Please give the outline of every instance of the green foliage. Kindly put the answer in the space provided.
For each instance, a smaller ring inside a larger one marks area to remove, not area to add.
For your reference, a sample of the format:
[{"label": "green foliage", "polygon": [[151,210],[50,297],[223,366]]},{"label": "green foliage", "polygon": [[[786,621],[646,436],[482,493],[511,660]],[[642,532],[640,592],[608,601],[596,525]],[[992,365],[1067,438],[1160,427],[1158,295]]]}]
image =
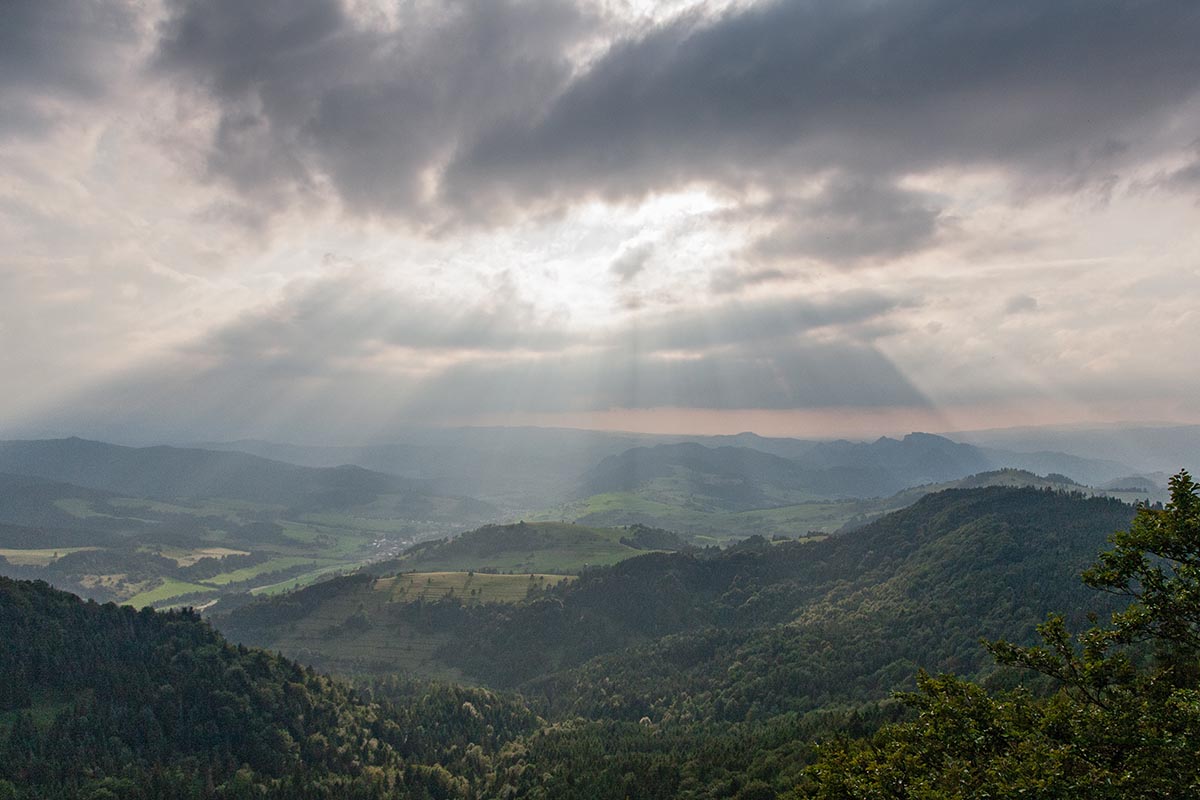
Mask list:
[{"label": "green foliage", "polygon": [[1023,667],[1057,680],[1060,688],[1053,696],[1041,698],[1021,690],[995,695],[954,677],[920,677],[919,691],[904,698],[917,713],[916,721],[886,727],[871,740],[828,745],[812,772],[810,789],[815,797],[1008,797],[1146,798],[1195,796],[1200,790],[1200,676],[1198,628],[1200,624],[1200,503],[1195,482],[1183,471],[1171,480],[1171,502],[1162,510],[1143,506],[1128,529],[1112,536],[1112,546],[1083,576],[1088,585],[1129,599],[1129,605],[1114,612],[1108,625],[1096,625],[1074,638],[1061,615],[1052,615],[1039,628],[1043,644],[1026,648],[1002,641],[988,646],[1000,664]]},{"label": "green foliage", "polygon": [[478,690],[384,682],[357,690],[267,652],[229,644],[191,612],[157,612],[85,602],[43,584],[0,579],[0,753],[0,797],[32,798],[305,798],[464,797],[485,778],[489,760],[511,738],[532,731],[537,720],[519,701]]}]

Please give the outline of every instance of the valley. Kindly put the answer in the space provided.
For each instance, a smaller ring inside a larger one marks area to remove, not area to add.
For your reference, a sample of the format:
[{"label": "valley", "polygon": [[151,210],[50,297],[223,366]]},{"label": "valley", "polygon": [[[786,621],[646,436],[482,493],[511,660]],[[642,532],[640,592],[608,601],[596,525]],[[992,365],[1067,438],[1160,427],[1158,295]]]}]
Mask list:
[{"label": "valley", "polygon": [[[1135,500],[1162,498],[1156,479],[1138,475],[1111,479],[1106,490],[1083,486],[1064,476],[1040,476],[1013,467],[975,474],[955,475],[999,458],[928,434],[862,444],[719,437],[617,450],[634,441],[627,437],[546,431],[533,439],[553,456],[513,455],[518,464],[544,464],[527,472],[496,467],[487,483],[499,503],[530,491],[558,504],[523,509],[442,491],[452,487],[436,471],[461,462],[463,440],[496,446],[513,441],[468,431],[441,447],[427,436],[419,449],[427,467],[395,460],[410,450],[399,447],[332,451],[409,474],[392,474],[357,465],[303,466],[236,451],[163,447],[131,448],[78,439],[0,442],[0,574],[44,580],[87,597],[156,607],[209,606],[226,597],[279,594],[381,562],[396,570],[577,574],[582,569],[615,563],[648,549],[628,542],[632,526],[670,532],[667,548],[724,546],[752,535],[802,541],[840,533],[913,503],[925,494],[958,486],[995,485],[1034,486]],[[259,447],[309,461],[331,456],[325,450]],[[1094,462],[1092,468],[1120,474],[1123,468]],[[485,541],[507,542],[489,555]],[[1072,463],[1070,456],[1038,457]],[[433,543],[473,531],[441,546]],[[956,476],[933,484],[916,481]]]}]

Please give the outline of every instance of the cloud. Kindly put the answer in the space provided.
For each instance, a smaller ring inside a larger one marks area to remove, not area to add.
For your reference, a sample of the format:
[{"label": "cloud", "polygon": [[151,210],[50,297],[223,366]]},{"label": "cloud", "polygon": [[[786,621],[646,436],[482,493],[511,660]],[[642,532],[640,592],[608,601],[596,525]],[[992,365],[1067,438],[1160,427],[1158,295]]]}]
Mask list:
[{"label": "cloud", "polygon": [[0,7],[0,137],[41,134],[68,113],[72,105],[97,101],[107,94],[111,85],[124,71],[130,56],[129,49],[137,40],[137,20],[132,3],[116,0],[100,3],[83,0],[6,0]]},{"label": "cloud", "polygon": [[629,328],[624,334],[629,349],[644,352],[670,351],[696,353],[749,343],[797,339],[808,333],[824,329],[842,331],[887,317],[906,304],[894,297],[869,290],[858,290],[813,297],[786,296],[747,302],[730,302],[711,308],[699,307],[659,314]]},{"label": "cloud", "polygon": [[1004,313],[1009,315],[1025,313],[1036,311],[1039,305],[1036,299],[1026,294],[1017,294],[1010,297],[1006,302],[1004,308]]},{"label": "cloud", "polygon": [[494,2],[420,2],[399,6],[400,19],[390,29],[357,18],[338,0],[266,0],[249,4],[236,0],[173,0],[155,60],[158,71],[184,86],[204,92],[215,104],[218,120],[208,146],[208,172],[246,193],[281,203],[294,193],[312,193],[327,184],[347,208],[360,214],[425,217],[431,212],[430,179],[463,141],[506,117],[529,114],[560,88],[572,70],[564,52],[588,32],[586,15],[570,3],[557,0],[498,0]]},{"label": "cloud", "polygon": [[[892,249],[890,237],[914,247],[927,240],[937,215],[927,201],[896,188],[897,176],[949,166],[998,166],[1059,187],[1109,179],[1122,162],[1144,156],[1133,146],[1158,129],[1200,90],[1200,10],[1187,0],[1018,2],[965,6],[951,0],[825,3],[791,0],[740,6],[717,13],[695,10],[645,29],[628,29],[564,0],[507,0],[403,5],[395,24],[380,27],[353,15],[338,0],[172,0],[155,61],[163,75],[208,94],[219,114],[209,145],[208,170],[246,193],[285,202],[289,194],[329,190],[354,213],[423,219],[495,222],[591,199],[634,199],[703,182],[735,192],[756,186],[785,197],[796,178],[832,170],[861,177],[837,188],[814,213],[834,216],[832,233],[781,230],[773,247],[829,259],[869,257]],[[857,222],[870,229],[858,238],[846,233]],[[852,203],[864,204],[854,215],[838,213]]]},{"label": "cloud", "polygon": [[1165,184],[1172,188],[1185,191],[1194,191],[1200,189],[1200,157],[1191,163],[1172,172],[1166,176]]},{"label": "cloud", "polygon": [[770,232],[758,239],[750,249],[756,258],[770,261],[809,258],[840,266],[855,266],[866,262],[890,260],[927,247],[933,243],[940,229],[940,202],[929,193],[903,189],[894,185],[859,177],[839,176],[827,183],[815,197],[777,200],[755,216],[774,220]]},{"label": "cloud", "polygon": [[1200,89],[1200,8],[1183,0],[1158,0],[1135,4],[1078,0],[1049,4],[1035,0],[967,6],[952,0],[826,3],[798,1],[759,4],[710,18],[696,13],[616,44],[538,115],[516,118],[489,130],[451,165],[448,178],[450,197],[473,197],[475,206],[527,202],[565,203],[581,197],[630,198],[702,181],[736,190],[751,184],[782,190],[798,176],[835,168],[862,175],[890,176],[961,165],[1001,166],[1037,181],[1076,181],[1089,175],[1105,177],[1144,131],[1160,126]]},{"label": "cloud", "polygon": [[478,303],[464,303],[417,295],[388,285],[367,269],[352,268],[292,283],[278,300],[267,307],[247,313],[187,348],[190,353],[223,363],[239,363],[295,373],[323,373],[354,368],[388,351],[418,351],[426,354],[475,352],[556,351],[572,344],[579,336],[540,314],[510,286],[502,285]]},{"label": "cloud", "polygon": [[621,283],[626,284],[630,282],[645,269],[646,265],[654,253],[655,247],[653,243],[642,243],[623,247],[610,264],[609,270]]},{"label": "cloud", "polygon": [[726,267],[715,270],[711,273],[709,285],[712,292],[717,295],[738,293],[747,288],[775,282],[787,281],[792,275],[778,268],[770,268],[750,269],[734,267]]},{"label": "cloud", "polygon": [[649,355],[689,358],[774,342],[797,342],[810,333],[826,330],[847,339],[847,333],[888,318],[908,303],[895,297],[867,290],[808,296],[789,296],[668,311],[636,313],[622,323],[582,326],[563,316],[540,313],[514,287],[503,285],[472,301],[420,296],[388,285],[366,269],[352,268],[317,278],[294,281],[273,304],[246,313],[187,347],[187,353],[210,361],[300,372],[340,372],[374,364],[373,359],[391,352],[419,352],[464,361],[479,355],[489,361],[508,358],[526,363],[531,356],[559,355],[580,349],[611,353],[622,358]]}]

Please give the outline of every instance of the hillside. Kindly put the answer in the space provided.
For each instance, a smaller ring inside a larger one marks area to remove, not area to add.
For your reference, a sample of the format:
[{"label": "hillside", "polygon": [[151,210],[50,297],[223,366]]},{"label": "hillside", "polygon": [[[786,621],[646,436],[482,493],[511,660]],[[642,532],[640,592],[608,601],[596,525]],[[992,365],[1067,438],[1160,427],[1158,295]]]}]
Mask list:
[{"label": "hillside", "polygon": [[267,652],[232,646],[191,612],[158,613],[86,602],[41,584],[0,579],[0,742],[0,796],[15,798],[313,797],[328,796],[363,798],[446,796],[447,771],[434,762],[443,762],[469,776],[471,764],[452,755],[469,741],[484,754],[496,751],[504,740],[533,729],[533,717],[518,705],[492,696],[440,689],[425,691],[423,700],[396,695],[403,703],[371,702],[348,687]]},{"label": "hillside", "polygon": [[520,523],[509,525],[489,525],[447,540],[424,543],[412,547],[399,558],[371,564],[359,574],[338,578],[304,589],[253,601],[246,596],[225,598],[208,611],[233,638],[294,654],[323,669],[378,673],[398,670],[425,677],[460,680],[463,672],[440,661],[435,654],[440,647],[453,645],[453,636],[434,627],[416,625],[403,621],[404,605],[450,601],[469,605],[525,603],[540,597],[548,588],[570,583],[581,570],[614,563],[653,551],[681,550],[688,547],[680,537],[668,531],[640,526],[625,528],[597,528],[561,523]]},{"label": "hillside", "polygon": [[[1083,589],[1075,577],[1103,547],[1108,534],[1130,521],[1133,508],[1117,501],[1031,489],[983,488],[940,492],[844,536],[809,543],[751,540],[724,551],[649,554],[585,573],[578,581],[541,590],[535,601],[516,605],[463,604],[455,597],[436,603],[393,603],[365,624],[418,638],[429,651],[427,667],[444,669],[471,680],[543,696],[563,713],[604,714],[636,719],[643,715],[686,714],[700,718],[738,718],[768,702],[771,712],[812,709],[827,703],[881,697],[908,682],[918,666],[974,672],[983,666],[980,636],[1027,639],[1048,609],[1102,609],[1105,599]],[[251,604],[214,621],[241,640],[273,646],[280,628],[305,627],[305,615],[340,592],[334,587],[314,587],[271,602]],[[290,652],[328,653],[356,636],[336,642],[292,641]],[[321,591],[326,599],[309,603]]]}]

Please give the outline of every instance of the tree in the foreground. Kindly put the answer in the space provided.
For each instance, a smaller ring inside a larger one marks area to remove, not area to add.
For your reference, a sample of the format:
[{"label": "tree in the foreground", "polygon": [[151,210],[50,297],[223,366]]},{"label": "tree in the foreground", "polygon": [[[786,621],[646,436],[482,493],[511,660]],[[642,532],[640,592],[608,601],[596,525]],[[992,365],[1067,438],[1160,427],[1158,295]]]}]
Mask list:
[{"label": "tree in the foreground", "polygon": [[953,798],[964,797],[1125,798],[1200,797],[1200,500],[1197,483],[1184,470],[1170,480],[1171,502],[1164,508],[1141,507],[1129,529],[1112,536],[1113,547],[1082,577],[1089,586],[1129,598],[1128,606],[1114,613],[1110,621],[1073,637],[1059,614],[1039,626],[1043,644],[1028,648],[1000,642],[987,646],[1001,664],[1028,668],[1057,680],[1059,688],[1051,697],[1037,697],[1023,689],[996,695],[952,676],[918,676],[918,691],[902,697],[917,713],[913,721],[887,726],[867,741],[837,741],[824,745],[799,794],[825,798]]}]

